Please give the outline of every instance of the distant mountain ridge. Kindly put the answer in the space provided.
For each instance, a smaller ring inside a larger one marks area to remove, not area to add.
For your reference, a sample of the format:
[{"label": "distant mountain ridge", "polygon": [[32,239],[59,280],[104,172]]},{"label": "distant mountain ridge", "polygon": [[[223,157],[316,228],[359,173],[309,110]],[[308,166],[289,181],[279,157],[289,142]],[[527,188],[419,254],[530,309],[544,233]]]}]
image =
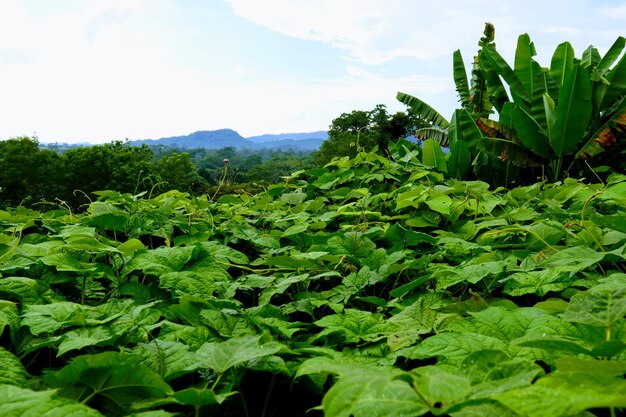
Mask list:
[{"label": "distant mountain ridge", "polygon": [[328,136],[327,131],[318,131],[306,133],[267,134],[245,138],[235,131],[231,129],[221,129],[210,131],[200,131],[194,132],[188,135],[180,136],[166,137],[158,139],[153,139],[135,140],[131,141],[131,145],[140,146],[144,144],[151,146],[163,146],[184,149],[202,148],[207,149],[219,149],[227,147],[233,147],[237,149],[270,149],[311,151],[318,150],[322,143]]}]

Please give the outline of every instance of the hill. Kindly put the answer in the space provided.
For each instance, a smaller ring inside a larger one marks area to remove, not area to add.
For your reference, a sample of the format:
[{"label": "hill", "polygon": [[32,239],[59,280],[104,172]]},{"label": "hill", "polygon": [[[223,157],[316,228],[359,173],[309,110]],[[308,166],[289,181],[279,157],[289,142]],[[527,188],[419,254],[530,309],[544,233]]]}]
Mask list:
[{"label": "hill", "polygon": [[131,144],[138,146],[145,144],[151,146],[160,146],[173,147],[181,149],[203,148],[206,149],[219,149],[227,147],[233,147],[237,149],[278,149],[285,150],[287,149],[309,151],[317,150],[321,144],[327,137],[327,132],[321,131],[306,133],[269,134],[245,138],[235,131],[231,129],[221,129],[210,131],[199,131],[183,136],[166,137],[158,139],[131,140]]}]

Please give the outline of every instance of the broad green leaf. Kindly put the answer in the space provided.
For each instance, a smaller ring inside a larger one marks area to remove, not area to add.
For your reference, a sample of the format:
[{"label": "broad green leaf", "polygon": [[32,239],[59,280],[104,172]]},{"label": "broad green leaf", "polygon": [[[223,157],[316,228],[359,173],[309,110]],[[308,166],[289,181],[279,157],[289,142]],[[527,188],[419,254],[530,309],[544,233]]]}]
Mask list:
[{"label": "broad green leaf", "polygon": [[556,365],[559,372],[585,374],[599,374],[617,377],[623,376],[626,372],[626,361],[621,360],[602,360],[576,357],[571,356],[556,359]]},{"label": "broad green leaf", "polygon": [[346,343],[357,343],[363,340],[368,341],[375,341],[392,332],[397,329],[385,322],[381,314],[373,314],[369,312],[355,309],[346,309],[343,314],[339,314],[329,315],[315,322],[315,325],[325,329],[314,338],[319,339],[332,334],[341,334],[345,339]]},{"label": "broad green leaf", "polygon": [[592,81],[601,81],[606,84],[611,83],[603,77],[621,54],[623,50],[626,45],[626,40],[623,36],[619,36],[598,64],[593,70],[592,75]]},{"label": "broad green leaf", "polygon": [[54,417],[101,417],[104,416],[97,411],[82,404],[59,396],[55,390],[35,391],[13,385],[0,384],[0,415],[7,417],[33,417],[37,416]]},{"label": "broad green leaf", "polygon": [[59,271],[67,271],[81,273],[87,273],[96,270],[97,267],[93,264],[81,261],[71,254],[67,253],[57,253],[40,258],[41,262],[46,265],[53,266]]},{"label": "broad green leaf", "polygon": [[106,408],[118,412],[127,410],[132,402],[144,399],[165,397],[173,391],[161,378],[158,374],[139,362],[138,358],[112,351],[90,355],[83,355],[76,358],[68,365],[58,371],[50,371],[46,373],[44,379],[50,386],[59,388],[59,395],[87,404],[93,402],[100,404],[106,404]]},{"label": "broad green leaf", "polygon": [[470,93],[466,70],[460,49],[453,52],[453,75],[457,93],[459,96],[460,102],[463,107],[468,107],[470,104]]},{"label": "broad green leaf", "polygon": [[583,52],[582,58],[580,64],[584,68],[589,68],[594,69],[601,59],[601,57],[597,49],[591,45]]},{"label": "broad green leaf", "polygon": [[450,373],[440,368],[433,366],[424,366],[415,369],[409,373],[412,380],[412,385],[416,388],[429,404],[441,404],[444,408],[467,397],[471,391],[471,385],[470,381],[467,377]]},{"label": "broad green leaf", "polygon": [[203,344],[196,352],[197,361],[195,365],[196,368],[201,367],[208,368],[214,371],[218,374],[222,374],[233,367],[252,360],[261,358],[275,354],[282,349],[281,345],[275,342],[260,343],[260,336],[240,336],[229,339],[224,342],[213,342]]},{"label": "broad green leaf", "polygon": [[361,373],[356,373],[340,378],[325,395],[322,401],[322,406],[325,417],[386,417],[419,416],[425,414],[429,411],[428,407],[423,403],[415,392],[406,382],[392,379],[390,375],[381,372]]},{"label": "broad green leaf", "polygon": [[626,287],[606,284],[600,284],[586,291],[577,293],[571,298],[569,305],[562,317],[566,320],[603,328],[611,329],[612,325],[626,315]]},{"label": "broad green leaf", "polygon": [[190,351],[189,346],[180,342],[171,342],[163,340],[155,339],[148,343],[140,343],[131,350],[132,353],[138,355],[142,363],[160,375],[164,380],[168,381],[179,376],[188,367],[196,361],[195,355]]},{"label": "broad green leaf", "polygon": [[528,387],[510,390],[492,397],[523,416],[551,417],[573,416],[587,409],[605,407],[626,407],[626,380],[600,374],[572,373],[555,373],[538,380],[535,384]]},{"label": "broad green leaf", "polygon": [[424,165],[430,166],[435,168],[442,172],[447,172],[447,167],[445,157],[443,152],[439,144],[432,139],[428,139],[423,142],[423,150],[422,161]]},{"label": "broad green leaf", "polygon": [[449,122],[435,110],[427,104],[417,98],[405,93],[398,92],[396,96],[397,100],[410,107],[414,113],[420,116],[424,120],[428,121],[433,125],[442,128],[448,128]]},{"label": "broad green leaf", "polygon": [[6,384],[15,385],[21,387],[27,387],[27,382],[28,374],[19,359],[11,353],[0,346],[0,384]]},{"label": "broad green leaf", "polygon": [[535,47],[528,34],[521,34],[518,38],[514,62],[514,71],[523,85],[529,97],[533,97],[536,89],[540,88],[540,86],[534,84],[537,78],[537,76],[541,74],[541,68],[537,62],[533,58],[536,54]]},{"label": "broad green leaf", "polygon": [[623,95],[624,90],[626,90],[626,55],[623,55],[619,62],[609,72],[605,74],[605,79],[609,81],[609,85],[604,93],[603,100],[599,107],[602,109],[606,109],[612,107],[617,100]]},{"label": "broad green leaf", "polygon": [[169,272],[180,271],[184,268],[186,263],[192,259],[194,247],[159,247],[159,248],[143,252],[137,253],[126,266],[126,274],[136,270],[141,270],[146,274],[150,274],[158,276]]},{"label": "broad green leaf", "polygon": [[282,236],[285,237],[298,234],[307,231],[308,227],[308,224],[297,224],[287,228],[283,233]]},{"label": "broad green leaf", "polygon": [[538,124],[536,119],[535,119],[520,107],[514,105],[511,110],[511,115],[513,126],[517,133],[522,144],[528,149],[537,155],[544,159],[549,160],[553,157],[547,132]]},{"label": "broad green leaf", "polygon": [[129,256],[133,256],[137,251],[141,251],[147,249],[139,239],[132,238],[117,246],[117,250],[121,252],[124,256],[128,257]]},{"label": "broad green leaf", "polygon": [[557,84],[559,88],[563,85],[567,74],[569,74],[574,64],[574,50],[569,42],[564,42],[558,45],[552,57],[551,61],[550,74]]},{"label": "broad green leaf", "polygon": [[576,272],[584,270],[593,266],[602,261],[605,256],[601,253],[596,251],[586,246],[575,246],[573,247],[568,247],[553,254],[539,264],[543,268],[548,269],[553,267],[555,271],[564,272]]},{"label": "broad green leaf", "polygon": [[450,215],[450,207],[453,203],[452,199],[445,194],[434,191],[430,191],[425,201],[426,205],[432,210],[438,213]]},{"label": "broad green leaf", "polygon": [[484,49],[483,48],[484,55],[488,60],[490,65],[507,83],[514,97],[517,96],[526,103],[530,103],[530,97],[519,77],[504,59],[496,50],[494,45],[486,45]]},{"label": "broad green leaf", "polygon": [[176,296],[179,297],[186,295],[193,295],[206,298],[210,298],[216,294],[224,291],[225,285],[231,281],[227,273],[221,268],[216,267],[211,270],[205,270],[201,272],[183,271],[168,272],[159,276],[159,287],[173,290]]},{"label": "broad green leaf", "polygon": [[508,355],[501,351],[489,350],[485,350],[475,352],[467,356],[461,365],[461,370],[470,380],[472,385],[471,389],[470,398],[474,399],[481,398],[486,398],[492,395],[512,389],[530,385],[537,377],[543,376],[544,372],[542,368],[530,360],[522,358],[510,359]]},{"label": "broad green leaf", "polygon": [[501,281],[505,283],[504,292],[512,296],[521,296],[527,294],[536,294],[540,296],[544,296],[550,292],[559,292],[569,287],[575,279],[567,273],[548,268],[534,271],[517,272],[510,275]]},{"label": "broad green leaf", "polygon": [[456,142],[461,141],[467,142],[469,146],[473,147],[481,140],[483,135],[476,125],[473,117],[466,109],[457,109],[452,116],[452,120],[448,129],[449,131],[449,140],[451,145],[454,145]]},{"label": "broad green leaf", "polygon": [[458,179],[462,179],[466,177],[471,167],[471,156],[468,143],[464,141],[456,141],[452,146],[450,150],[450,155],[448,160],[449,172],[450,176]]},{"label": "broad green leaf", "polygon": [[49,302],[60,301],[64,299],[55,293],[44,281],[23,277],[3,277],[0,281],[0,293],[10,294],[11,299],[19,300],[23,305],[30,304],[45,304]]},{"label": "broad green leaf", "polygon": [[582,144],[576,154],[576,157],[586,160],[591,158],[603,152],[608,148],[620,140],[623,140],[626,135],[625,129],[626,123],[626,100],[623,98],[618,107],[611,113],[609,118],[605,119],[606,121],[602,126],[590,135],[588,140]]},{"label": "broad green leaf", "polygon": [[578,148],[578,144],[583,138],[584,133],[587,130],[593,107],[591,99],[592,95],[592,87],[589,73],[579,65],[574,65],[565,78],[563,85],[560,90],[558,102],[555,113],[556,118],[555,123],[550,136],[550,143],[557,156],[567,155],[575,152]]}]

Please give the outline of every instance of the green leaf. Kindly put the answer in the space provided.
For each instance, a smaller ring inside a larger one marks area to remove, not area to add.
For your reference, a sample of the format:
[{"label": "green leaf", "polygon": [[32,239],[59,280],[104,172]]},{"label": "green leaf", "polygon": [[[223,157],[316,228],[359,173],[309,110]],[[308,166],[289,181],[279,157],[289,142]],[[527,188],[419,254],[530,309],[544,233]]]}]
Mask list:
[{"label": "green leaf", "polygon": [[471,386],[470,381],[467,377],[453,374],[434,366],[422,366],[410,372],[413,384],[420,393],[429,404],[440,404],[444,407],[448,406],[455,402],[461,401],[469,395],[471,390]]},{"label": "green leaf", "polygon": [[162,380],[158,374],[139,362],[137,358],[113,351],[96,354],[79,356],[59,371],[50,371],[46,373],[44,379],[46,383],[53,387],[59,388],[59,395],[84,403],[92,403],[105,404],[104,408],[118,412],[127,410],[132,402],[143,399],[164,397],[172,392],[171,388]]},{"label": "green leaf", "polygon": [[195,368],[202,367],[211,369],[217,373],[222,374],[233,367],[246,362],[275,354],[282,349],[281,345],[275,342],[260,343],[261,336],[240,336],[229,339],[224,342],[215,342],[203,344],[196,352],[197,362]]},{"label": "green leaf", "polygon": [[466,70],[460,49],[453,52],[453,75],[457,93],[459,96],[461,105],[464,107],[468,107],[470,104],[470,93]]},{"label": "green leaf", "polygon": [[550,143],[557,156],[567,155],[576,152],[578,143],[583,139],[584,132],[587,130],[593,107],[591,99],[592,95],[592,89],[591,80],[588,72],[579,65],[575,65],[566,76],[564,83],[560,90],[558,103],[555,114],[556,118],[554,127],[551,133],[550,139]]},{"label": "green leaf", "polygon": [[194,251],[194,247],[159,247],[159,248],[136,254],[126,266],[125,274],[137,270],[141,270],[146,274],[150,274],[158,276],[170,272],[179,271],[183,269],[186,263],[191,260]]},{"label": "green leaf", "polygon": [[100,417],[104,416],[97,411],[77,402],[58,396],[55,390],[35,391],[12,385],[0,385],[0,415],[7,417],[28,417],[32,416],[59,417],[66,417],[70,416],[83,417]]},{"label": "green leaf", "polygon": [[28,374],[19,359],[10,352],[0,346],[0,384],[9,384],[22,387],[26,387]]},{"label": "green leaf", "polygon": [[447,172],[447,167],[446,163],[445,156],[439,144],[432,139],[428,139],[423,142],[423,150],[422,161],[424,165],[430,166],[435,168],[442,172]]},{"label": "green leaf", "polygon": [[429,411],[428,407],[423,403],[415,392],[406,382],[392,379],[390,375],[381,372],[361,373],[356,373],[343,377],[331,387],[322,400],[322,406],[325,417],[386,417],[419,416],[425,414]]},{"label": "green leaf", "polygon": [[540,88],[540,86],[534,84],[537,76],[541,74],[541,68],[537,62],[533,58],[536,54],[535,47],[528,34],[523,34],[518,37],[514,63],[514,71],[520,80],[529,96],[532,98],[535,94],[536,89]]},{"label": "green leaf", "polygon": [[12,299],[19,300],[23,305],[30,304],[45,304],[49,302],[59,301],[63,298],[56,294],[46,283],[39,280],[23,277],[3,277],[0,281],[0,294],[3,293],[10,294]]},{"label": "green leaf", "polygon": [[551,417],[573,416],[587,409],[605,407],[626,407],[626,380],[598,374],[555,373],[547,377],[539,379],[537,383],[528,387],[510,390],[492,397],[523,416]]},{"label": "green leaf", "polygon": [[553,156],[552,155],[550,144],[547,134],[539,124],[527,112],[517,105],[513,105],[511,112],[511,117],[514,128],[519,136],[520,142],[528,149],[545,160],[551,160]]},{"label": "green leaf", "polygon": [[319,339],[335,333],[341,334],[345,339],[346,343],[356,343],[362,340],[369,341],[375,341],[396,329],[385,323],[382,315],[354,309],[347,309],[341,314],[329,315],[315,322],[314,324],[325,329],[314,338]]},{"label": "green leaf", "polygon": [[297,224],[289,227],[283,232],[282,237],[286,237],[294,235],[305,232],[308,228],[308,224]]},{"label": "green leaf", "polygon": [[448,127],[449,122],[435,110],[427,104],[417,98],[405,93],[398,92],[396,96],[397,100],[410,107],[414,113],[420,116],[424,120],[428,121],[433,125],[444,129]]},{"label": "green leaf", "polygon": [[563,42],[557,46],[551,60],[550,73],[551,77],[555,80],[559,88],[563,85],[567,74],[569,74],[574,64],[574,50],[569,42]]},{"label": "green leaf", "polygon": [[75,258],[72,254],[66,253],[57,253],[40,258],[40,260],[43,264],[56,267],[57,271],[66,271],[84,273],[94,271],[98,268],[94,264],[83,262]]},{"label": "green leaf", "polygon": [[601,374],[616,377],[620,377],[626,374],[626,361],[621,360],[602,360],[576,357],[572,356],[557,358],[556,361],[556,365],[559,372],[585,374],[583,373],[594,374]]},{"label": "green leaf", "polygon": [[[518,75],[514,71],[496,50],[495,45],[489,44],[483,49],[484,55],[488,60],[490,65],[508,84],[513,95],[518,97],[526,103],[530,103],[530,97]],[[521,104],[521,102],[517,104]]]},{"label": "green leaf", "polygon": [[562,317],[566,320],[603,328],[611,329],[612,325],[626,315],[626,287],[607,284],[600,284],[587,291],[576,293],[571,299],[568,307]]},{"label": "green leaf", "polygon": [[448,160],[449,172],[450,176],[454,178],[461,179],[465,178],[469,172],[471,167],[471,156],[468,143],[464,141],[456,141],[452,146],[450,150],[450,155]]}]

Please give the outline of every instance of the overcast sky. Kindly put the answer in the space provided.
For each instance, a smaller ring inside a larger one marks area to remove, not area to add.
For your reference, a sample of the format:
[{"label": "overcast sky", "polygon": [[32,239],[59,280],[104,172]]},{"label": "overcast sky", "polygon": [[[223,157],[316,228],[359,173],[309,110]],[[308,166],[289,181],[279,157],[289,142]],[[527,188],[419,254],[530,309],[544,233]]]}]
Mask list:
[{"label": "overcast sky", "polygon": [[468,71],[486,20],[495,24],[497,49],[511,62],[518,35],[528,33],[536,44],[539,62],[546,67],[557,44],[568,39],[579,57],[590,43],[604,53],[619,35],[626,35],[626,1],[590,0],[443,1],[403,0],[0,0],[0,140],[21,135],[38,136],[41,142],[108,142],[112,140],[154,138],[187,134],[197,130],[231,128],[246,136],[268,133],[301,132],[327,129],[333,118],[353,110],[369,110],[379,103],[386,104],[391,112],[405,109],[395,98],[397,90],[416,95],[450,117],[457,101],[452,80],[452,52],[461,49]]}]

